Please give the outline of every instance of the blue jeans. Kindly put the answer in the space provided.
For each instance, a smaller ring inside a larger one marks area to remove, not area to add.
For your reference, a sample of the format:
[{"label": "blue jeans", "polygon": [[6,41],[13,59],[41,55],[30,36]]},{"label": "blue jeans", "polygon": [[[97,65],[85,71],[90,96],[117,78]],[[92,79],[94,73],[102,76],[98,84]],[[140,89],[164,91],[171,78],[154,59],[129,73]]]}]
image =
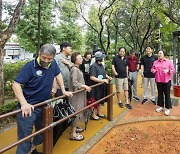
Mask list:
[{"label": "blue jeans", "polygon": [[[37,131],[41,129],[42,127],[42,113],[43,109],[41,108],[35,108],[31,116],[27,117],[22,117],[22,113],[21,112],[17,114],[17,126],[18,140],[22,139],[23,138],[32,134],[33,126],[35,126],[35,130]],[[28,140],[18,145],[17,149],[16,154],[27,154],[31,149],[32,143],[34,144],[32,145],[38,145],[42,143],[42,134],[38,134],[40,135],[35,136],[32,142],[31,142],[31,139]]]}]

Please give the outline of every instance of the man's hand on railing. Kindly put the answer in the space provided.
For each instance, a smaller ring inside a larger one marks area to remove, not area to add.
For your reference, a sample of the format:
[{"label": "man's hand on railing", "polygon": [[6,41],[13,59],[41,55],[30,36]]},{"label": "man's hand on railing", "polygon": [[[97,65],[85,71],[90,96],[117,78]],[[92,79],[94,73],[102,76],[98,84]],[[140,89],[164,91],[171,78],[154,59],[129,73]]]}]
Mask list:
[{"label": "man's hand on railing", "polygon": [[109,80],[107,79],[102,79],[102,83],[103,82],[107,84],[109,83]]},{"label": "man's hand on railing", "polygon": [[112,79],[112,77],[106,74],[106,78],[111,81]]},{"label": "man's hand on railing", "polygon": [[67,97],[72,97],[73,95],[73,93],[69,91],[65,91],[64,90],[63,95],[69,96]]},{"label": "man's hand on railing", "polygon": [[92,90],[91,87],[90,87],[86,85],[82,85],[82,88],[86,89],[87,92],[90,92]]},{"label": "man's hand on railing", "polygon": [[34,110],[34,106],[30,104],[26,103],[27,104],[21,104],[22,116],[22,117],[26,117],[31,116],[32,111]]}]

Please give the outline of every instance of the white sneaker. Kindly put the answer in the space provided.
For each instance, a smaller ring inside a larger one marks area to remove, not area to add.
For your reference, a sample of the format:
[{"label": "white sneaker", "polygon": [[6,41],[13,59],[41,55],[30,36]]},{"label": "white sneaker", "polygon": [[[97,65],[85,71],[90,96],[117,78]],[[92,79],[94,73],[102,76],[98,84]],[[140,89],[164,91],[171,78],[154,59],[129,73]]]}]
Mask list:
[{"label": "white sneaker", "polygon": [[156,110],[156,112],[160,112],[164,109],[162,107],[158,107]]},{"label": "white sneaker", "polygon": [[168,109],[166,109],[164,114],[167,116],[170,114],[170,110]]}]

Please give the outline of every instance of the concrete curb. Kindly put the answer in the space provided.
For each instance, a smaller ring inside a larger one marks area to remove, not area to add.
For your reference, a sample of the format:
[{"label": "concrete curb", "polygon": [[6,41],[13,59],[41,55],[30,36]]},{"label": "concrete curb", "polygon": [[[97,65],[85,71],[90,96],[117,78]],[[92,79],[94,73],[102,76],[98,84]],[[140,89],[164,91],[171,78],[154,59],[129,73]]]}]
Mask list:
[{"label": "concrete curb", "polygon": [[[113,121],[111,121],[102,129],[98,132],[84,144],[72,153],[75,154],[83,154],[85,153],[93,146],[106,134],[114,127],[116,123],[126,115],[129,110],[130,109],[126,109],[122,111],[118,116],[113,119]],[[133,106],[137,103],[133,103],[132,106]]]},{"label": "concrete curb", "polygon": [[156,121],[180,121],[180,116],[149,116],[147,117],[140,117],[129,119],[122,120],[117,123],[116,123],[114,127],[119,127],[117,126],[123,125],[137,123],[143,122]]}]

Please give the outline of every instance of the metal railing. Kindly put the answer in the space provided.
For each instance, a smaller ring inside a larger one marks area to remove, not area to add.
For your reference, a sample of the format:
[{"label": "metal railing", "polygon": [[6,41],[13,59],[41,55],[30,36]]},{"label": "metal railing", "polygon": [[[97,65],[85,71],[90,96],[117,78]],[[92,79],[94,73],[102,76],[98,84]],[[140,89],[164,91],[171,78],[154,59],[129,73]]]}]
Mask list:
[{"label": "metal railing", "polygon": [[[37,135],[43,133],[44,137],[43,138],[43,153],[46,154],[52,154],[53,148],[53,127],[72,117],[81,112],[88,109],[96,104],[100,103],[102,101],[107,99],[107,120],[111,121],[113,118],[113,100],[112,96],[116,95],[113,92],[112,84],[108,84],[108,95],[101,99],[87,106],[68,116],[55,122],[53,122],[53,110],[52,106],[49,105],[50,103],[56,100],[67,97],[68,96],[63,95],[46,101],[39,103],[34,105],[34,107],[39,107],[44,105],[48,105],[49,106],[44,107],[43,110],[43,122],[44,126],[41,130],[37,131],[26,137],[0,150],[0,153],[3,153],[27,140],[28,140]],[[0,115],[0,120],[3,118],[14,115],[21,112],[21,109],[14,111],[6,114]],[[104,83],[99,83],[92,86],[90,87],[93,88],[101,85]],[[84,89],[79,90],[72,93],[75,94],[84,91]]]}]

